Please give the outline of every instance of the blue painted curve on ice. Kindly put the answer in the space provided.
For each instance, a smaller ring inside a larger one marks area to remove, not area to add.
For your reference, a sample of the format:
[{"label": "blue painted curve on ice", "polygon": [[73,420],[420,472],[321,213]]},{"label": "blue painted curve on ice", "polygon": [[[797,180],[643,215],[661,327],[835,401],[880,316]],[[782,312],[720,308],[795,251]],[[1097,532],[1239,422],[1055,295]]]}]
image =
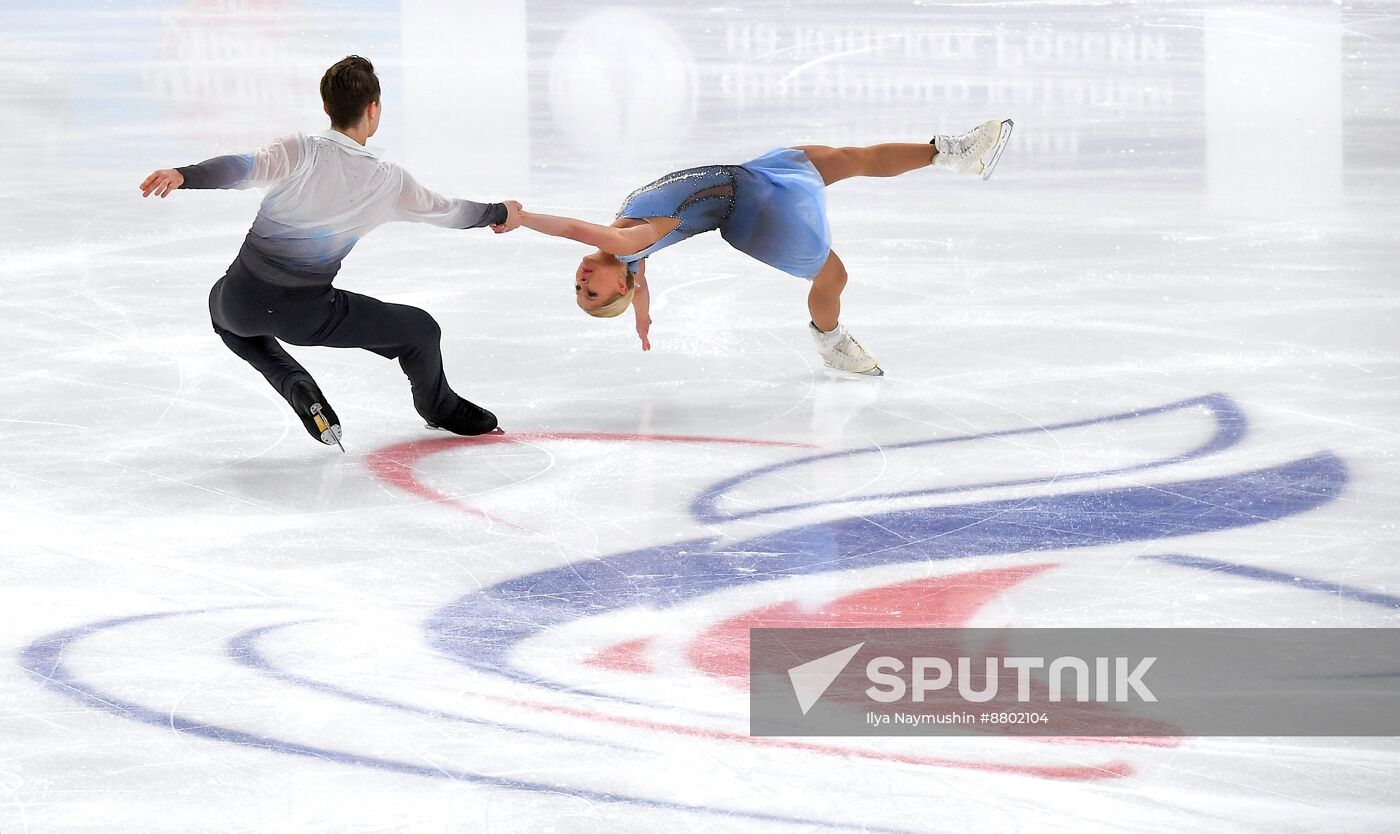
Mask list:
[{"label": "blue painted curve on ice", "polygon": [[435,613],[425,625],[432,645],[471,668],[546,687],[633,703],[638,701],[570,687],[523,671],[510,663],[512,648],[541,631],[579,619],[633,607],[661,609],[723,590],[760,582],[860,568],[977,556],[1089,547],[1169,538],[1257,525],[1301,513],[1336,499],[1349,483],[1346,468],[1337,455],[1323,453],[1272,467],[1196,480],[1068,494],[906,510],[795,527],[735,543],[703,539],[650,547],[533,573],[468,594]]},{"label": "blue painted curve on ice", "polygon": [[72,645],[88,637],[124,626],[206,612],[193,611],[140,615],[106,620],[50,634],[27,646],[20,656],[23,668],[52,691],[99,710],[145,724],[219,742],[392,773],[450,780],[509,790],[564,796],[602,803],[612,803],[716,817],[833,830],[857,829],[885,834],[907,834],[908,829],[876,827],[742,809],[695,805],[487,774],[450,767],[409,762],[291,741],[260,733],[249,732],[212,724],[174,711],[151,709],[85,682],[69,668],[63,656]]},{"label": "blue painted curve on ice", "polygon": [[[945,494],[993,488],[1069,482],[1088,478],[1142,471],[1192,460],[1221,452],[1238,444],[1247,434],[1248,424],[1244,413],[1232,399],[1220,392],[1154,407],[1106,416],[1047,425],[909,442],[897,444],[816,454],[751,470],[722,481],[701,492],[691,503],[691,512],[698,520],[713,523],[743,519],[841,503]],[[1198,407],[1209,412],[1215,423],[1215,430],[1206,441],[1183,453],[1137,464],[1103,470],[1041,477],[863,495],[854,498],[796,503],[733,513],[720,512],[718,501],[736,487],[764,476],[820,462],[920,448],[927,448],[992,439],[1047,433],[1120,423],[1175,412],[1187,411]]]}]

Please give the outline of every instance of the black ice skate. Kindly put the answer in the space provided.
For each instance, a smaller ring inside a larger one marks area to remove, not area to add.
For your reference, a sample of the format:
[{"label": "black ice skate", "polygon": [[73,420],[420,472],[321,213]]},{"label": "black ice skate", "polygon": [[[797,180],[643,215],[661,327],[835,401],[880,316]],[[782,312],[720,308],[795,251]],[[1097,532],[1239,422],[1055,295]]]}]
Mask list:
[{"label": "black ice skate", "polygon": [[439,429],[465,436],[474,436],[488,433],[499,427],[496,415],[463,398],[459,398],[459,404],[451,414],[436,422],[426,422],[426,428]]},{"label": "black ice skate", "polygon": [[292,384],[288,400],[310,435],[315,439],[327,445],[336,445],[344,452],[344,448],[341,442],[342,430],[336,415],[314,383],[304,381],[300,381]]}]

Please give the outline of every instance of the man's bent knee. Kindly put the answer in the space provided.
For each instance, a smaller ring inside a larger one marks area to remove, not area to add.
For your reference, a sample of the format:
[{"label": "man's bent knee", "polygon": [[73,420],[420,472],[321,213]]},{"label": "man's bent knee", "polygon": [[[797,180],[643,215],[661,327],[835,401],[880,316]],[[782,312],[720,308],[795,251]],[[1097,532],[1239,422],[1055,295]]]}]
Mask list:
[{"label": "man's bent knee", "polygon": [[412,342],[416,344],[435,344],[439,342],[442,334],[441,327],[431,314],[418,308],[409,308],[409,312],[406,318],[406,323],[409,329]]}]

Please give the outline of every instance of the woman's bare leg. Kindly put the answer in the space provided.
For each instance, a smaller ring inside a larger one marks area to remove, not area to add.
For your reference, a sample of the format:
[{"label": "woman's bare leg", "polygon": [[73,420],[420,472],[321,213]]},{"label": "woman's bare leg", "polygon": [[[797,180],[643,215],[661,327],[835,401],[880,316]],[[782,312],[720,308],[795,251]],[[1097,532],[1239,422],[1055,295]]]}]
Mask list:
[{"label": "woman's bare leg", "polygon": [[839,181],[853,177],[892,177],[930,165],[937,152],[933,144],[892,143],[861,147],[844,147],[838,148],[818,145],[800,146],[794,149],[804,152],[829,186]]},{"label": "woman's bare leg", "polygon": [[831,250],[823,267],[813,279],[808,300],[813,330],[812,335],[818,350],[827,366],[843,371],[878,376],[883,374],[874,358],[839,323],[841,293],[847,282],[847,274],[843,264],[835,252]]},{"label": "woman's bare leg", "polygon": [[840,296],[847,282],[847,274],[844,265],[834,251],[831,251],[825,264],[813,280],[809,292],[808,305],[812,323],[821,331],[826,332],[834,330],[838,326],[840,310]]},{"label": "woman's bare leg", "polygon": [[[863,147],[800,146],[795,149],[804,152],[823,178],[826,185],[856,176],[891,177],[930,165],[937,150],[930,144],[892,143]],[[839,257],[832,250],[827,260],[812,282],[808,302],[812,323],[824,333],[837,328],[840,311],[840,296],[847,282],[847,272]]]}]

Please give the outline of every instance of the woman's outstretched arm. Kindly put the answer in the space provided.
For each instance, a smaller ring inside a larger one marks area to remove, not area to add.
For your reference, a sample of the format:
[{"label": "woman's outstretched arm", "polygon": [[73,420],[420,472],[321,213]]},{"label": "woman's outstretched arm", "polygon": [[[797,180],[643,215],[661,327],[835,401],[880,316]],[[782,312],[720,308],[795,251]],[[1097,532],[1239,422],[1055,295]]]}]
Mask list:
[{"label": "woman's outstretched arm", "polygon": [[634,275],[634,291],[632,305],[634,312],[637,332],[641,340],[643,351],[649,351],[650,347],[649,336],[649,329],[652,322],[649,313],[649,289],[646,279],[646,258],[638,261],[637,270]]},{"label": "woman's outstretched arm", "polygon": [[552,236],[566,238],[597,247],[604,252],[615,255],[630,255],[643,249],[660,239],[656,229],[649,223],[623,228],[603,226],[573,218],[522,211],[520,215],[522,225],[535,231]]}]

